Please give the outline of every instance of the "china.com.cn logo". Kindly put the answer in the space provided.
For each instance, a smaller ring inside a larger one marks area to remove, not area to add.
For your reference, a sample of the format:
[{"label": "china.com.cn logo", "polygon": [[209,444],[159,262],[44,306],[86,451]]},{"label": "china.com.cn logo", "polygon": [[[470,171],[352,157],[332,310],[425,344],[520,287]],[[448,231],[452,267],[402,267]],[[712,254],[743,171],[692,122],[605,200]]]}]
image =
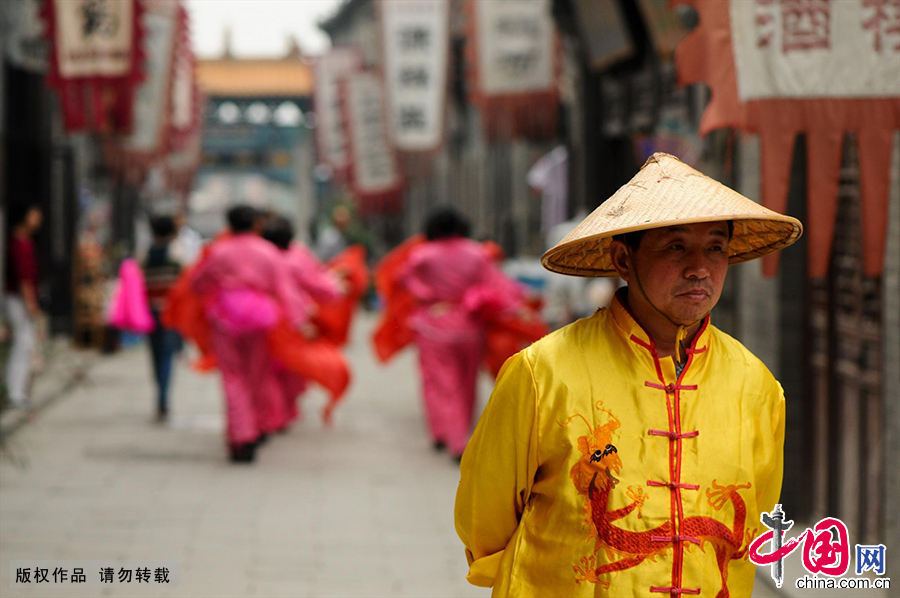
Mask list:
[{"label": "china.com.cn logo", "polygon": [[[760,520],[769,530],[753,540],[749,548],[749,559],[758,566],[771,565],[773,578],[778,588],[782,587],[784,571],[782,560],[799,546],[803,544],[802,559],[804,567],[810,574],[821,574],[833,577],[845,576],[850,567],[850,549],[849,536],[846,525],[838,518],[825,518],[795,538],[785,541],[784,533],[793,527],[793,521],[787,521],[779,503],[771,513],[761,513]],[[856,544],[856,575],[860,575],[865,571],[871,570],[880,576],[885,572],[885,545],[864,545]],[[770,543],[771,551],[766,554],[759,553],[766,543]]]}]

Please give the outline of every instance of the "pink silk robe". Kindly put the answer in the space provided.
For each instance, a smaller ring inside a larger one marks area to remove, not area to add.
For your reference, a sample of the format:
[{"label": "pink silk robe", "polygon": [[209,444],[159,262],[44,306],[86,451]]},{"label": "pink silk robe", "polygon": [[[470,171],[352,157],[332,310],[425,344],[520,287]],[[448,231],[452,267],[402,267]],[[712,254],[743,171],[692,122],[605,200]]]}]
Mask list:
[{"label": "pink silk robe", "polygon": [[[274,366],[267,350],[264,330],[236,334],[229,331],[218,312],[207,309],[207,317],[211,324],[213,346],[222,374],[226,403],[228,441],[233,445],[255,441],[260,434],[273,432],[288,418]],[[289,271],[278,249],[267,241],[253,234],[238,234],[218,242],[206,260],[199,265],[192,279],[194,290],[214,303],[224,293],[239,291],[255,291],[261,306],[274,300],[282,315],[295,325],[300,325],[307,320],[308,302],[293,282]]]},{"label": "pink silk robe", "polygon": [[[282,253],[294,281],[301,293],[310,298],[310,308],[314,309],[314,305],[332,303],[339,300],[343,295],[339,282],[326,268],[310,249],[301,243],[292,243],[288,250]],[[297,404],[297,397],[307,390],[307,382],[302,378],[276,363],[276,373],[278,378],[280,393],[284,407],[284,421],[277,427],[283,427],[296,420],[300,414]]]},{"label": "pink silk robe", "polygon": [[505,309],[509,305],[501,293],[491,294],[489,290],[492,281],[499,275],[482,245],[466,238],[452,238],[426,243],[412,251],[406,269],[400,276],[401,283],[421,302],[411,320],[419,353],[424,399],[428,421],[433,440],[445,443],[453,454],[462,454],[468,440],[476,397],[477,372],[484,352],[484,325],[478,311],[490,303],[490,309]]}]

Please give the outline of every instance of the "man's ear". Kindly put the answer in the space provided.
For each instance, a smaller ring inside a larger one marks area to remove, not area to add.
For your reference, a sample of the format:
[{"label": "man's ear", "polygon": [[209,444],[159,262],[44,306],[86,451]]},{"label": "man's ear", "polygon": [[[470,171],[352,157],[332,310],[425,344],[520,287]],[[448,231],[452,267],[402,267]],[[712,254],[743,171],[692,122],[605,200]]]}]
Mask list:
[{"label": "man's ear", "polygon": [[610,255],[612,263],[620,278],[628,282],[630,277],[631,262],[626,244],[618,240],[612,240],[610,244]]}]

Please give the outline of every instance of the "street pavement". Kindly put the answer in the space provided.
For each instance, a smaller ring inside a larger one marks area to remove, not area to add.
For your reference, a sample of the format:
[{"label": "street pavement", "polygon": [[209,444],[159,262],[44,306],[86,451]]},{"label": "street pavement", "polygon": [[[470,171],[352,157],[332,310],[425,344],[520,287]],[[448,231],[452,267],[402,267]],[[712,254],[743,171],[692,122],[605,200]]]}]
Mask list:
[{"label": "street pavement", "polygon": [[[0,593],[3,597],[62,596],[488,596],[489,590],[466,584],[466,559],[453,527],[453,507],[459,467],[448,455],[432,451],[423,423],[414,353],[408,350],[387,367],[376,366],[367,339],[374,319],[361,313],[348,351],[356,379],[331,428],[323,428],[319,414],[325,397],[314,389],[304,401],[305,420],[264,446],[251,467],[226,462],[219,377],[199,374],[179,362],[172,391],[171,420],[166,426],[153,423],[154,403],[148,350],[140,345],[96,361],[83,381],[20,428],[8,442],[15,459],[0,459]],[[143,590],[121,585],[98,588],[11,587],[12,560],[176,561],[180,566],[180,584]],[[479,383],[482,405],[493,382],[484,375]],[[757,596],[774,596],[768,585],[757,583]]]}]

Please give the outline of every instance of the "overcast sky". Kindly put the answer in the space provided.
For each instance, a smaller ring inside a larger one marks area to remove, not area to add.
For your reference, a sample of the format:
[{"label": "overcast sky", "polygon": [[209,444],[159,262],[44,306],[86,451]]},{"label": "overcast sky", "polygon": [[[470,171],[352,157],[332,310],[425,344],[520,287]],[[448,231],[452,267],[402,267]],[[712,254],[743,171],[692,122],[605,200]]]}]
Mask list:
[{"label": "overcast sky", "polygon": [[305,54],[319,54],[329,47],[328,37],[317,27],[317,23],[334,14],[342,0],[185,0],[191,19],[193,48],[200,58],[212,58],[221,55],[223,49],[224,31],[230,27],[233,55],[240,57],[281,57],[286,53],[288,35],[296,36]]}]

